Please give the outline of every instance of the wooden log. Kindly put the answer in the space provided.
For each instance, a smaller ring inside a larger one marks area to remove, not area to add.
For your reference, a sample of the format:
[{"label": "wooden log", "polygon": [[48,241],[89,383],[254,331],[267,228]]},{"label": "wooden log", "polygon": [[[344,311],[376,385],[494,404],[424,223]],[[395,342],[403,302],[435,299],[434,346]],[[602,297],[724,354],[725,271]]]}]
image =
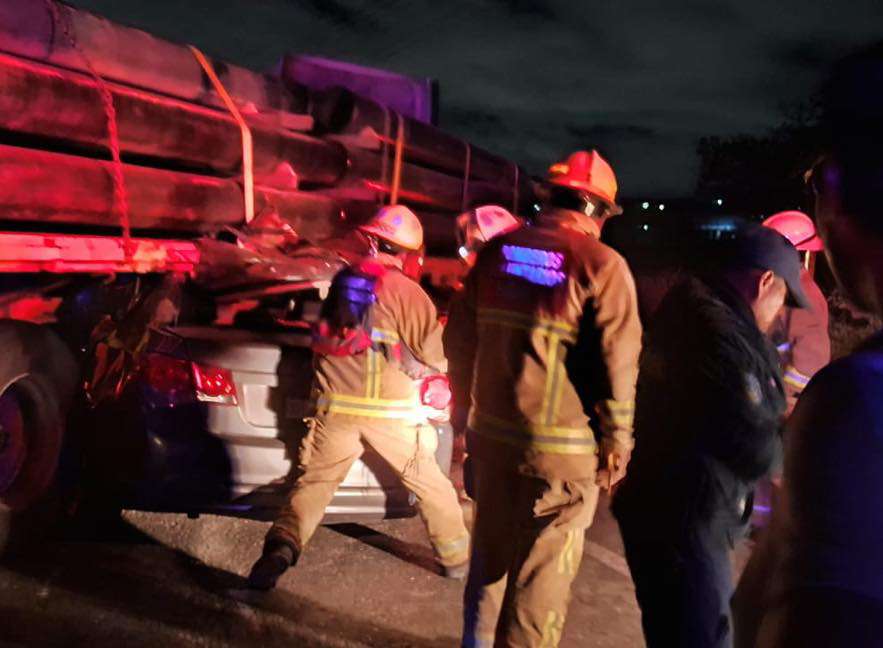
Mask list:
[{"label": "wooden log", "polygon": [[[109,84],[116,112],[120,144],[123,153],[170,161],[190,168],[209,169],[226,176],[240,171],[242,154],[240,129],[231,116],[225,112],[117,84]],[[0,128],[15,133],[43,137],[96,150],[108,150],[107,119],[96,82],[91,76],[15,57],[0,54]],[[274,173],[281,163],[290,165],[301,182],[316,184],[332,184],[346,171],[347,153],[338,143],[324,141],[302,134],[271,127],[253,118],[249,118],[253,138],[255,171],[258,182]]]},{"label": "wooden log", "polygon": [[[117,24],[94,14],[56,3],[57,12],[51,12],[45,0],[0,0],[0,49],[6,52],[76,70],[88,71],[84,56],[103,78],[194,102],[217,106],[222,105],[201,67],[187,47],[155,37],[143,31]],[[307,95],[295,86],[288,88],[272,77],[213,59],[214,67],[227,90],[239,105],[252,104],[260,112],[304,113]],[[294,118],[288,120],[291,127],[310,129],[310,120]],[[68,33],[76,40],[76,50],[72,45]]]},{"label": "wooden log", "polygon": [[[393,165],[391,160],[387,159],[387,169],[384,175],[382,153],[348,147],[350,166],[346,175],[333,188],[320,190],[323,194],[344,200],[381,201],[387,198],[391,190]],[[403,203],[440,210],[458,212],[464,204],[464,187],[462,179],[412,164],[404,164],[402,168],[400,198]],[[513,204],[513,187],[503,184],[472,180],[469,184],[465,204],[467,208],[475,205],[496,204],[511,208]]]},{"label": "wooden log", "polygon": [[[9,146],[0,146],[0,220],[32,223],[35,229],[53,224],[73,224],[89,227],[118,227],[120,222],[113,201],[112,163],[94,159]],[[241,225],[244,219],[243,195],[240,184],[231,180],[129,165],[123,165],[131,227],[135,230],[170,230],[194,233],[212,231],[227,225]],[[278,191],[259,188],[256,192],[256,211],[273,208],[305,239],[320,240],[333,234],[341,218],[339,206],[327,198],[311,193]]]},{"label": "wooden log", "polygon": [[[387,114],[379,103],[358,96],[344,89],[339,88],[331,90],[311,93],[310,110],[318,126],[332,133],[358,135],[390,145],[395,141],[397,124],[395,116]],[[444,132],[430,125],[404,117],[405,135],[405,157],[410,161],[462,177],[466,175],[467,153],[467,142]],[[492,154],[478,147],[472,146],[469,155],[470,174],[473,178],[490,182],[513,183],[516,175],[516,167],[513,162]],[[521,178],[527,179],[527,174],[519,168],[517,175]]]}]

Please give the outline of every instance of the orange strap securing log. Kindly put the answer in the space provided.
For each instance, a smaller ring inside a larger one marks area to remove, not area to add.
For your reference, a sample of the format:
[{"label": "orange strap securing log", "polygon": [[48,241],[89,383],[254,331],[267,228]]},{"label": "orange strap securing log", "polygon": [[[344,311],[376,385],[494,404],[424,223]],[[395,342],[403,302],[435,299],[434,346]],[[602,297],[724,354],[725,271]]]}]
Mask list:
[{"label": "orange strap securing log", "polygon": [[390,192],[390,204],[394,205],[398,204],[401,181],[401,176],[403,161],[403,152],[405,140],[404,125],[404,119],[400,114],[396,113],[398,123],[395,150],[392,184]]},{"label": "orange strap securing log", "polygon": [[469,184],[471,176],[472,151],[471,146],[468,142],[464,142],[465,146],[465,157],[464,174],[462,190],[461,205],[461,212],[465,212],[469,204]]},{"label": "orange strap securing log", "polygon": [[204,54],[194,46],[190,45],[189,48],[201,66],[228,110],[240,128],[242,141],[243,182],[244,196],[245,222],[250,223],[254,217],[254,174],[252,134],[242,115],[217,75],[212,65]]}]

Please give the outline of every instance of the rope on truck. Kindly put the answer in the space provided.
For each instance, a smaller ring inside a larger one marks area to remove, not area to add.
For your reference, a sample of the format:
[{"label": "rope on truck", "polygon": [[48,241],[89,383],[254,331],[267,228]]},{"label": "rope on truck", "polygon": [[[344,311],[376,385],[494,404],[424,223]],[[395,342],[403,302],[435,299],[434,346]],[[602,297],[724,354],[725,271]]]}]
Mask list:
[{"label": "rope on truck", "polygon": [[129,261],[133,252],[129,208],[121,158],[117,117],[112,93],[102,77],[97,71],[89,58],[79,45],[68,8],[60,4],[55,0],[45,0],[54,25],[60,26],[65,39],[82,60],[97,86],[107,118],[109,146],[112,158],[111,175],[113,186],[113,209],[119,213],[126,258]]}]

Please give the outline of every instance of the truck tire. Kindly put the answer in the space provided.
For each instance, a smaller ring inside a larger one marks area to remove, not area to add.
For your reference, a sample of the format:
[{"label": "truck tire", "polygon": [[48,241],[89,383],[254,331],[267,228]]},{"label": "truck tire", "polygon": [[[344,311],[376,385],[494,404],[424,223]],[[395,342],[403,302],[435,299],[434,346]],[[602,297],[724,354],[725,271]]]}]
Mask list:
[{"label": "truck tire", "polygon": [[2,320],[0,324],[0,456],[0,558],[40,538],[55,519],[59,509],[57,478],[64,437],[66,416],[78,382],[79,373],[75,359],[63,342],[48,328],[25,322]]}]

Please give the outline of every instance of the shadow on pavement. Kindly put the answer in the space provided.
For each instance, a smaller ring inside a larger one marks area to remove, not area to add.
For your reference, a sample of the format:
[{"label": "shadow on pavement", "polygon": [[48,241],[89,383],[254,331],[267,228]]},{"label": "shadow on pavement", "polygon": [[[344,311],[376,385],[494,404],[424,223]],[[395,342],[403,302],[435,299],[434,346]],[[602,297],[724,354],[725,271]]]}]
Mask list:
[{"label": "shadow on pavement", "polygon": [[406,542],[382,533],[363,525],[350,523],[329,525],[328,528],[341,534],[359,541],[367,545],[378,549],[435,574],[442,574],[443,570],[435,560],[432,550],[426,546]]},{"label": "shadow on pavement", "polygon": [[60,541],[49,544],[0,567],[0,617],[3,621],[3,640],[14,645],[84,646],[121,645],[140,647],[164,645],[192,646],[219,643],[226,645],[303,646],[427,646],[431,648],[452,645],[456,638],[428,639],[348,616],[343,610],[327,609],[284,589],[262,594],[246,590],[244,577],[203,564],[182,552],[169,549],[120,519],[112,541]]}]

